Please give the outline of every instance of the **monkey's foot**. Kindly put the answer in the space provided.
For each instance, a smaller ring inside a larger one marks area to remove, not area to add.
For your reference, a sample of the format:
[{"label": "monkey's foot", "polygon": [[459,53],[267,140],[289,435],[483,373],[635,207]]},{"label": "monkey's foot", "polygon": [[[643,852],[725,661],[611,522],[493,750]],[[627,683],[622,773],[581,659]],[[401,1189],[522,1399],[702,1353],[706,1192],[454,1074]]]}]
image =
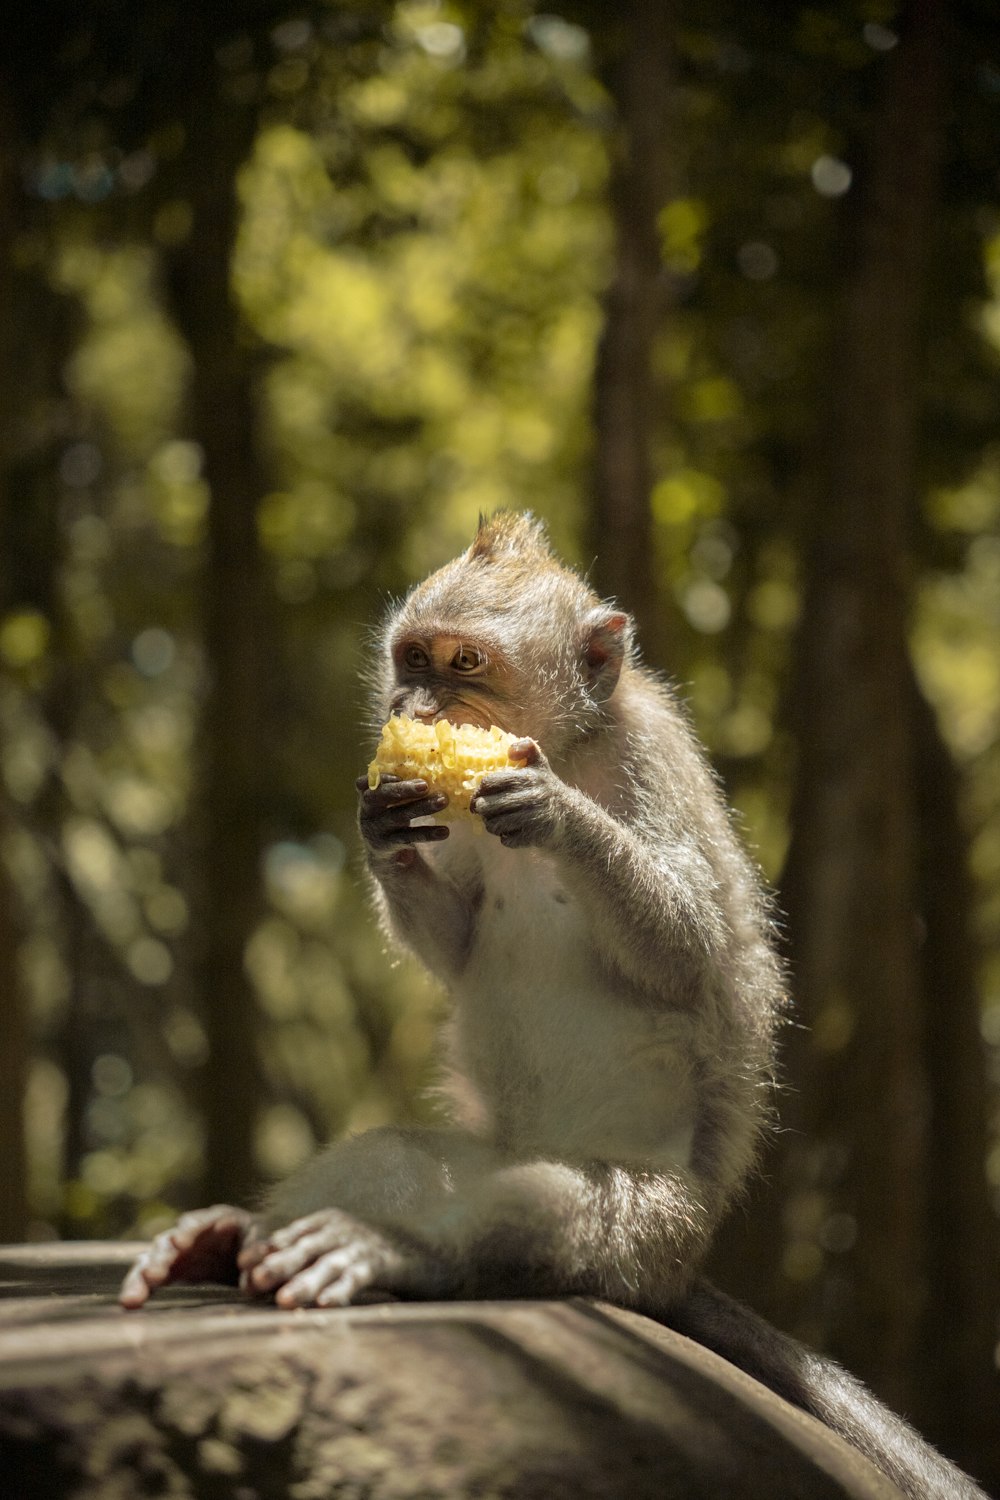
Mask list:
[{"label": "monkey's foot", "polygon": [[343,1212],[331,1209],[313,1213],[274,1232],[268,1238],[249,1245],[239,1254],[242,1286],[251,1293],[273,1293],[278,1306],[289,1308],[309,1306],[328,1307],[379,1300],[388,1294],[429,1299],[453,1293],[456,1279],[443,1260],[413,1238],[369,1226]]},{"label": "monkey's foot", "polygon": [[234,1285],[239,1281],[238,1255],[242,1247],[248,1246],[259,1232],[258,1220],[244,1210],[226,1205],[217,1205],[183,1215],[171,1229],[157,1236],[147,1250],[141,1254],[126,1276],[120,1292],[120,1303],[127,1308],[140,1308],[156,1289],[172,1282],[217,1282]]}]

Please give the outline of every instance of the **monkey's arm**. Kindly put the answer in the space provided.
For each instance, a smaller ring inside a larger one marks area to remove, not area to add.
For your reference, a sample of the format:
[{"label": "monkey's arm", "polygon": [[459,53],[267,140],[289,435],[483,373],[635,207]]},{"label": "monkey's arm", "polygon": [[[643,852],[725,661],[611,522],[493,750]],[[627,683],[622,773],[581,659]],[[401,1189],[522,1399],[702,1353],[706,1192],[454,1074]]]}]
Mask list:
[{"label": "monkey's arm", "polygon": [[448,838],[448,828],[441,825],[412,824],[414,819],[428,817],[443,810],[449,800],[445,794],[429,794],[428,784],[423,780],[399,781],[387,776],[376,789],[371,789],[363,776],[356,783],[360,795],[359,822],[369,869],[375,881],[382,912],[395,937],[421,960],[431,972],[446,979],[458,972],[468,951],[475,913],[475,883],[459,884],[433,868],[419,851],[418,844],[439,842]]},{"label": "monkey's arm", "polygon": [[558,858],[565,880],[577,891],[592,918],[590,939],[636,981],[661,987],[665,963],[674,964],[685,955],[697,961],[719,953],[727,939],[727,924],[713,869],[693,837],[677,837],[655,846],[584,793],[559,779],[534,741],[518,741],[517,754],[529,757],[524,768],[493,772],[485,779],[472,804],[487,830],[508,847],[535,847]]}]

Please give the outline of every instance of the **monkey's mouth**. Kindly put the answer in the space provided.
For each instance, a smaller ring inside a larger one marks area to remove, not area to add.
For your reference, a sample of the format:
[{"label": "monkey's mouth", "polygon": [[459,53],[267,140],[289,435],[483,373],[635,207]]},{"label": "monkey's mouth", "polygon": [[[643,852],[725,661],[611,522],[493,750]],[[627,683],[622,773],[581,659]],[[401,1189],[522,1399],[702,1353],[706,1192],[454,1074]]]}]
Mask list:
[{"label": "monkey's mouth", "polygon": [[518,726],[509,722],[509,716],[493,701],[487,706],[463,700],[452,700],[430,712],[431,705],[424,700],[424,704],[414,703],[406,694],[400,694],[390,703],[388,716],[404,716],[426,724],[447,722],[457,727],[468,726],[488,731],[494,726],[509,734],[520,733]]},{"label": "monkey's mouth", "polygon": [[494,725],[508,733],[515,732],[497,716],[464,704],[454,704],[436,713],[432,722],[446,721],[457,727],[469,726],[489,731]]}]

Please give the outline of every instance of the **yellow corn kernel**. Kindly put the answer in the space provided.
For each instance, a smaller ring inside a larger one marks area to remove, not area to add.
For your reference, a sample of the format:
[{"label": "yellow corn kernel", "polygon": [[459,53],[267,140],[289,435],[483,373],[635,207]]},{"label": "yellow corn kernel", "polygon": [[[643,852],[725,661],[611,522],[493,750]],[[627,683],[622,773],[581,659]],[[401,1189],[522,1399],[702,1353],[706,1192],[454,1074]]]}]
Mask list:
[{"label": "yellow corn kernel", "polygon": [[368,786],[375,790],[384,774],[406,779],[423,778],[433,790],[446,793],[449,798],[449,811],[466,811],[485,774],[518,763],[509,756],[509,748],[518,738],[494,726],[487,730],[471,725],[454,725],[444,719],[428,724],[402,716],[393,716],[383,727],[375,758],[368,767]]}]

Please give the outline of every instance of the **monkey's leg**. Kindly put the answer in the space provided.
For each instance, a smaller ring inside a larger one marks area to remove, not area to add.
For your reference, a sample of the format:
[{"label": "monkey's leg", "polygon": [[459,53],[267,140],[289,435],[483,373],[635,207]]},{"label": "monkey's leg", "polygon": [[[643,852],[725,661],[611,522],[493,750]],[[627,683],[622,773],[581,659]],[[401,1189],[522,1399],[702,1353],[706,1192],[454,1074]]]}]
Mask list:
[{"label": "monkey's leg", "polygon": [[719,1210],[708,1207],[712,1194],[693,1174],[673,1167],[660,1171],[599,1162],[579,1165],[546,1160],[506,1166],[484,1177],[466,1203],[458,1226],[470,1296],[554,1296],[570,1294],[595,1296],[650,1312],[670,1306],[687,1288],[706,1249]]},{"label": "monkey's leg", "polygon": [[291,1220],[250,1246],[240,1258],[249,1290],[275,1294],[282,1305],[340,1305],[374,1289],[414,1297],[592,1295],[648,1310],[667,1307],[683,1293],[705,1248],[714,1217],[699,1202],[699,1186],[683,1171],[637,1171],[601,1163],[582,1166],[551,1161],[505,1162],[487,1144],[458,1132],[383,1130],[354,1138],[322,1154],[280,1192],[269,1218]]},{"label": "monkey's leg", "polygon": [[495,1171],[501,1157],[488,1143],[459,1130],[403,1129],[384,1127],[338,1142],[316,1156],[273,1193],[266,1217],[272,1231],[250,1243],[239,1257],[244,1284],[249,1291],[274,1294],[281,1306],[342,1305],[379,1292],[426,1298],[456,1295],[463,1277],[457,1240],[445,1227],[477,1183]]},{"label": "monkey's leg", "polygon": [[234,1285],[239,1281],[238,1253],[252,1241],[260,1229],[259,1220],[244,1210],[223,1204],[184,1214],[173,1227],[157,1236],[148,1249],[140,1255],[125,1277],[120,1294],[121,1305],[130,1308],[140,1308],[155,1290],[171,1282],[217,1282]]},{"label": "monkey's leg", "polygon": [[423,1222],[451,1211],[457,1197],[467,1195],[471,1186],[497,1167],[504,1159],[489,1142],[460,1129],[390,1127],[385,1126],[339,1140],[318,1153],[271,1193],[263,1219],[271,1229],[324,1209],[335,1208],[365,1221],[408,1228],[417,1218]]}]

